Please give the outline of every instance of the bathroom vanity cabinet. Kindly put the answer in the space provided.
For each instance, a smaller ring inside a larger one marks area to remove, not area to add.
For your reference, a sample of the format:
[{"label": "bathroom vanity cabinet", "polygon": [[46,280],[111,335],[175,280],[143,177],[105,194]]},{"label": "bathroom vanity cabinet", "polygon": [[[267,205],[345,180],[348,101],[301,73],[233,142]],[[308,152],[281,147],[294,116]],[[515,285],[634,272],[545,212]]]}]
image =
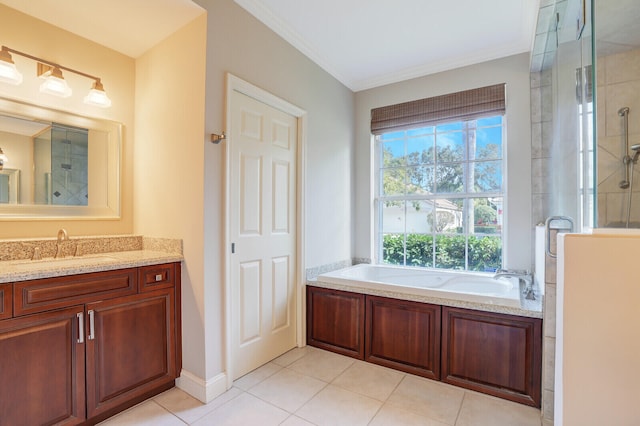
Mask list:
[{"label": "bathroom vanity cabinet", "polygon": [[529,405],[539,407],[541,399],[541,369],[542,323],[540,319],[409,301],[311,286],[307,286],[307,344],[392,368]]},{"label": "bathroom vanity cabinet", "polygon": [[180,331],[180,262],[11,283],[13,310],[12,318],[0,320],[0,411],[3,424],[94,424],[157,393],[172,387],[181,368]]}]

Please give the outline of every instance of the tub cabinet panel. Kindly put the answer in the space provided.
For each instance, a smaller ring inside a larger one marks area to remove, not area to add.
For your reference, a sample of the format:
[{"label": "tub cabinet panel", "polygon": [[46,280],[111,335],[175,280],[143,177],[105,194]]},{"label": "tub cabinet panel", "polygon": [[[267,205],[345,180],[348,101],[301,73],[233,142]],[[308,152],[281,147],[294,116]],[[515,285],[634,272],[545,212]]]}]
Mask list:
[{"label": "tub cabinet panel", "polygon": [[307,286],[307,344],[392,368],[540,408],[541,396],[542,319],[444,306]]},{"label": "tub cabinet panel", "polygon": [[540,406],[542,327],[542,321],[538,319],[448,307],[443,307],[442,350],[442,381],[536,407]]},{"label": "tub cabinet panel", "polygon": [[441,306],[366,295],[366,329],[365,360],[374,363],[436,380],[440,378],[440,328]]},{"label": "tub cabinet panel", "polygon": [[[160,266],[150,266],[11,283],[16,309],[11,318],[0,320],[0,425],[12,424],[94,424],[141,401],[172,387],[181,369],[180,344],[180,263],[171,263]],[[139,287],[138,279],[145,279]]]},{"label": "tub cabinet panel", "polygon": [[365,301],[364,295],[350,292],[307,286],[307,343],[310,345],[359,359],[364,359],[364,323]]},{"label": "tub cabinet panel", "polygon": [[85,419],[85,367],[84,344],[79,342],[80,326],[84,312],[82,305],[51,312],[0,321],[0,424],[13,425],[43,425],[48,424],[73,425],[82,423]]}]

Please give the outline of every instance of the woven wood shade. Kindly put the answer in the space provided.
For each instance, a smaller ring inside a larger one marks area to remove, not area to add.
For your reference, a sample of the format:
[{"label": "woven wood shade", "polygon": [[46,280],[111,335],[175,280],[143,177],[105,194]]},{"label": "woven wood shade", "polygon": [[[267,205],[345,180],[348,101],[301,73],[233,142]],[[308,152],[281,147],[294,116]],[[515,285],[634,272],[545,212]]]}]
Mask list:
[{"label": "woven wood shade", "polygon": [[504,114],[506,109],[505,94],[505,83],[495,85],[398,104],[372,109],[371,118],[371,134],[380,134],[392,131],[431,125],[446,121],[460,121],[473,119],[483,116]]}]

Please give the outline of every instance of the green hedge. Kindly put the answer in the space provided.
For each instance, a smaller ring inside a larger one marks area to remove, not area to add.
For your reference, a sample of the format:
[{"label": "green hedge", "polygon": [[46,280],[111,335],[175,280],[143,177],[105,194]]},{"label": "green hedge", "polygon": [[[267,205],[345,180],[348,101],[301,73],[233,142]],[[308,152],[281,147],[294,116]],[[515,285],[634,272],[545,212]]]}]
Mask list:
[{"label": "green hedge", "polygon": [[[435,266],[433,262],[433,236],[421,234],[406,234],[406,266],[433,267],[437,268],[465,270],[465,237],[457,235],[437,235],[435,239],[436,245]],[[483,237],[469,236],[468,240],[469,262],[469,270],[476,271],[494,271],[502,266],[502,247],[500,238],[492,237]],[[384,236],[383,243],[383,262],[389,264],[404,265],[404,239],[402,234],[389,234]]]}]

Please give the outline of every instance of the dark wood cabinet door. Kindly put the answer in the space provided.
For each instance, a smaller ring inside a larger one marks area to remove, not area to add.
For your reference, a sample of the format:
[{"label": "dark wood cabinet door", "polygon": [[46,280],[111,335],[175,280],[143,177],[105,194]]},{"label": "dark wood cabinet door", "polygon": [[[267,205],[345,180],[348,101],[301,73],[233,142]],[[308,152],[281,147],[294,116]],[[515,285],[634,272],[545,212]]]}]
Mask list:
[{"label": "dark wood cabinet door", "polygon": [[307,344],[359,359],[364,359],[364,324],[365,296],[361,294],[309,286],[307,286]]},{"label": "dark wood cabinet door", "polygon": [[132,406],[162,389],[167,389],[173,386],[177,375],[174,289],[164,289],[152,292],[87,305],[87,402],[88,416],[102,419],[128,406]]},{"label": "dark wood cabinet door", "polygon": [[442,381],[536,407],[540,406],[542,327],[542,321],[539,319],[454,308],[443,307],[442,350]]},{"label": "dark wood cabinet door", "polygon": [[73,425],[81,423],[85,420],[85,344],[80,341],[80,321],[82,321],[83,307],[78,306],[45,313],[0,321],[0,425]]},{"label": "dark wood cabinet door", "polygon": [[6,284],[0,284],[0,320],[12,317],[13,313],[13,301],[12,290],[13,288],[12,284],[8,283]]},{"label": "dark wood cabinet door", "polygon": [[436,305],[372,296],[366,296],[366,333],[367,339],[365,351],[365,360],[374,363],[421,376],[438,380],[440,376],[440,331],[441,307]]}]

